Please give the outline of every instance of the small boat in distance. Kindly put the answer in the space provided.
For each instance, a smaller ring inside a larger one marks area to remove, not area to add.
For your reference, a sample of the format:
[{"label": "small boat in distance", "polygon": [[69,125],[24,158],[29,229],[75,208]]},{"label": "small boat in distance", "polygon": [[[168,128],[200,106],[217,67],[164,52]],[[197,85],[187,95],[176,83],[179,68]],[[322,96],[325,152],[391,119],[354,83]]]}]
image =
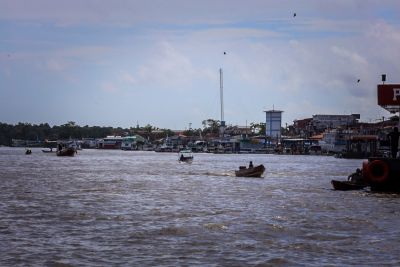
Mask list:
[{"label": "small boat in distance", "polygon": [[189,149],[185,149],[187,150],[181,150],[179,153],[179,162],[192,163],[193,159],[193,155],[191,150]]},{"label": "small boat in distance", "polygon": [[246,168],[246,166],[240,166],[238,171],[237,169],[235,172],[236,177],[250,177],[261,178],[262,174],[264,173],[265,169],[264,165],[260,164],[262,165],[260,165],[253,167]]},{"label": "small boat in distance", "polygon": [[25,152],[26,155],[32,154],[32,153],[31,149],[27,148]]},{"label": "small boat in distance", "polygon": [[57,156],[74,156],[77,152],[77,147],[75,141],[61,141],[57,143],[57,152],[56,150]]}]

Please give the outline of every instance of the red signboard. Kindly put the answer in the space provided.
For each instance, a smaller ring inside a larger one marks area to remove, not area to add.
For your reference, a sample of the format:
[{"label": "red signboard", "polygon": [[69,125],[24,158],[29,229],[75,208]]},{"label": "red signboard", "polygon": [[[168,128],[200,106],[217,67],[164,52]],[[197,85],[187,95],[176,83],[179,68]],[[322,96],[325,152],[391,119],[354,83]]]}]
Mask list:
[{"label": "red signboard", "polygon": [[378,105],[383,106],[399,106],[400,108],[400,84],[381,84],[383,85],[378,85],[377,91],[378,95]]}]

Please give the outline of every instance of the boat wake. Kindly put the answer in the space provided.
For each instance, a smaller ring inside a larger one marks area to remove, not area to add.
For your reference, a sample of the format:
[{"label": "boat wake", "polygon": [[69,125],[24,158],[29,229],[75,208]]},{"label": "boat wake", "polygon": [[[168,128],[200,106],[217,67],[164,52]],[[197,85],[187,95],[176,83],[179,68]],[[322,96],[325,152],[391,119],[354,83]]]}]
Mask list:
[{"label": "boat wake", "polygon": [[228,177],[235,177],[235,173],[233,172],[190,172],[189,175],[200,176],[211,176]]}]

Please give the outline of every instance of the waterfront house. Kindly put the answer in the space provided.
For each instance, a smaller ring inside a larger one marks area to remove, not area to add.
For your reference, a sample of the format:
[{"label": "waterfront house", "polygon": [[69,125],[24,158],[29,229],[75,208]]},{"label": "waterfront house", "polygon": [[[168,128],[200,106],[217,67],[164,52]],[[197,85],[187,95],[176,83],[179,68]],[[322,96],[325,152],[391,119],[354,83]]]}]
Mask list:
[{"label": "waterfront house", "polygon": [[363,159],[364,158],[373,157],[378,155],[378,135],[351,135],[346,137],[346,151],[340,154],[342,157],[349,158],[359,158]]},{"label": "waterfront house", "polygon": [[122,138],[121,149],[124,150],[138,150],[139,148],[143,148],[143,146],[146,142],[146,141],[142,136],[138,135],[134,135],[132,136],[127,136]]},{"label": "waterfront house", "polygon": [[266,153],[266,140],[265,136],[255,136],[248,138],[247,137],[242,135],[240,139],[239,140],[239,153]]},{"label": "waterfront house", "polygon": [[342,152],[346,150],[346,133],[343,131],[339,129],[334,129],[332,130],[324,131],[322,140],[319,143],[323,152],[332,153],[338,153]]},{"label": "waterfront house", "polygon": [[95,139],[93,138],[82,138],[81,143],[81,147],[87,149],[95,148],[97,147],[97,143]]},{"label": "waterfront house", "polygon": [[123,140],[121,136],[106,136],[108,137],[98,140],[97,144],[97,148],[102,149],[119,149],[121,148],[122,140]]}]

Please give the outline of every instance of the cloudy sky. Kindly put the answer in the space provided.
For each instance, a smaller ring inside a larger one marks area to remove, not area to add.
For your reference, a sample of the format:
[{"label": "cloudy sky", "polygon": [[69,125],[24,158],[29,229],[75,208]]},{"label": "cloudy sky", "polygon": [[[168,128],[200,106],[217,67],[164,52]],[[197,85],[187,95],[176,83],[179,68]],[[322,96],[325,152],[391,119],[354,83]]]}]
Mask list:
[{"label": "cloudy sky", "polygon": [[224,113],[227,124],[243,125],[266,120],[264,110],[275,109],[283,110],[283,123],[292,124],[295,119],[306,118],[316,114],[342,114],[361,113],[361,121],[371,121],[391,115],[377,105],[376,87],[381,81],[381,74],[387,74],[387,83],[400,83],[400,0],[340,0],[325,1],[315,0],[292,1],[286,0],[168,0],[112,0],[0,0],[0,122],[11,123],[25,122],[58,125],[74,120],[78,125],[125,127],[150,124],[161,128],[184,129],[190,126],[198,129],[205,118],[220,119],[219,68],[224,70]]}]

